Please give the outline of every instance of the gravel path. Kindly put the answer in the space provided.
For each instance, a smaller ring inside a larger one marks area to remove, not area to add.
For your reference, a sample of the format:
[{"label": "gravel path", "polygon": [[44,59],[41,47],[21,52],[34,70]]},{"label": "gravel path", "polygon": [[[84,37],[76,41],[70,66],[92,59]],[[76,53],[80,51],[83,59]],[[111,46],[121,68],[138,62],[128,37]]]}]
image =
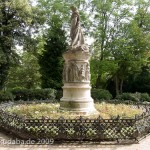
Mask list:
[{"label": "gravel path", "polygon": [[[74,143],[70,144],[66,144],[42,145],[32,144],[34,145],[19,144],[13,145],[14,140],[8,136],[0,132],[0,150],[150,150],[150,136],[148,136],[144,139],[139,142],[139,144],[121,145],[109,145],[91,144],[90,143],[84,144],[76,144]],[[52,142],[51,140],[50,142]],[[10,144],[11,142],[12,144]]]}]

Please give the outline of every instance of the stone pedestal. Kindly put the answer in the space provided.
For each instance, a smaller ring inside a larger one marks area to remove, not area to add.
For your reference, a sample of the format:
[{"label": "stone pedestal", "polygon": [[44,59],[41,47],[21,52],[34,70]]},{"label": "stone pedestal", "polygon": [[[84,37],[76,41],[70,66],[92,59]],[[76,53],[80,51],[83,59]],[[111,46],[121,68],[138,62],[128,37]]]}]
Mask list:
[{"label": "stone pedestal", "polygon": [[63,59],[64,57],[65,61],[63,73],[63,80],[64,84],[63,89],[63,96],[60,101],[60,109],[62,110],[74,112],[80,112],[88,114],[91,113],[95,113],[96,111],[96,109],[94,107],[94,103],[92,98],[91,97],[90,75],[90,66],[89,62],[90,58],[90,54],[87,49],[87,51],[82,49],[82,47],[78,47],[78,48],[69,50],[63,54]]}]

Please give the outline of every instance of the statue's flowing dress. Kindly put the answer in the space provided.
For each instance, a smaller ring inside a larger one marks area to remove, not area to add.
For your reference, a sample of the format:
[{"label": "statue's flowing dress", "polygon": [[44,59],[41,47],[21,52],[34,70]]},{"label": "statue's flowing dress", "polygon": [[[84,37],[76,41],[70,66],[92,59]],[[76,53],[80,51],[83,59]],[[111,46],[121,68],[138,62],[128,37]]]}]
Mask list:
[{"label": "statue's flowing dress", "polygon": [[71,28],[70,35],[72,40],[71,45],[72,46],[82,46],[80,45],[84,44],[84,39],[82,31],[80,25],[80,21],[79,23],[80,20],[79,15],[77,11],[74,11],[71,17]]}]

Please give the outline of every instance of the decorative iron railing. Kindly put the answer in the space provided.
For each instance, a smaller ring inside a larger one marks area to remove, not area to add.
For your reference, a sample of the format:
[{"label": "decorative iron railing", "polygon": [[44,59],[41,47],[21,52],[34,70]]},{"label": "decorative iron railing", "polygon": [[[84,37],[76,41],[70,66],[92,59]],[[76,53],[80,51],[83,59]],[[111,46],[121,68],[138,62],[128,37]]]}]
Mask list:
[{"label": "decorative iron railing", "polygon": [[132,118],[121,119],[119,116],[113,119],[101,119],[103,118],[99,117],[96,119],[89,119],[84,117],[79,117],[75,119],[63,119],[65,118],[61,117],[58,119],[47,119],[43,117],[42,119],[27,119],[19,116],[15,114],[10,114],[4,110],[6,109],[4,108],[15,104],[12,103],[10,104],[1,104],[0,115],[0,127],[8,131],[12,132],[16,135],[24,139],[46,139],[53,139],[56,141],[96,141],[100,142],[105,141],[109,142],[110,141],[118,141],[116,142],[123,141],[135,141],[135,143],[139,139],[149,134],[150,132],[150,105],[133,105],[131,106],[137,107],[145,111],[143,114],[131,119]]}]

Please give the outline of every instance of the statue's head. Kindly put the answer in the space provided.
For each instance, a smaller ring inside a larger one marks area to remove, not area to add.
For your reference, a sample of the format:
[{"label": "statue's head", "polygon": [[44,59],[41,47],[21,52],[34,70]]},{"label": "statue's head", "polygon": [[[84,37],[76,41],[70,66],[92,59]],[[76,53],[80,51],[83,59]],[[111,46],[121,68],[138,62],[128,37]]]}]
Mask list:
[{"label": "statue's head", "polygon": [[77,8],[74,6],[72,6],[70,7],[72,11],[77,11]]}]

